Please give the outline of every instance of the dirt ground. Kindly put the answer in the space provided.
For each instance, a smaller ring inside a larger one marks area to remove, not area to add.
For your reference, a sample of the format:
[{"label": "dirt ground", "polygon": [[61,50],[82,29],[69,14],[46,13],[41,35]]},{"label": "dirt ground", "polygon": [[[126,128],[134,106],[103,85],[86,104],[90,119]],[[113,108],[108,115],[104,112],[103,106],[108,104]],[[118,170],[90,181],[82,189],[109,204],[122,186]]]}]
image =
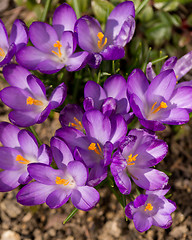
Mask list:
[{"label": "dirt ground", "polygon": [[[192,120],[187,124],[176,128],[168,126],[165,131],[159,133],[159,137],[168,143],[169,147],[169,152],[165,159],[156,168],[160,170],[165,170],[172,173],[169,183],[171,186],[171,200],[175,201],[177,205],[177,210],[172,214],[173,222],[172,226],[168,229],[162,229],[154,226],[149,230],[141,234],[136,230],[132,221],[126,222],[123,210],[113,194],[106,188],[100,189],[100,201],[95,208],[88,212],[78,211],[72,219],[64,225],[62,223],[74,207],[69,202],[59,209],[49,209],[45,204],[33,207],[25,207],[17,203],[15,196],[17,195],[18,189],[8,193],[0,193],[0,240],[134,240],[138,239],[159,240],[172,240],[176,239],[183,240],[192,240],[192,182],[191,178],[192,174]],[[60,124],[58,118],[58,114],[55,114],[54,119],[48,119],[41,125],[35,126],[37,132],[43,142],[49,144],[49,140],[54,134],[55,130],[59,128]],[[0,121],[8,121],[9,108],[0,101]],[[7,85],[1,79],[0,81],[0,90]],[[16,9],[16,16],[20,14],[21,9]],[[0,1],[0,3],[4,3],[7,1]],[[8,18],[11,23],[13,19]]]}]

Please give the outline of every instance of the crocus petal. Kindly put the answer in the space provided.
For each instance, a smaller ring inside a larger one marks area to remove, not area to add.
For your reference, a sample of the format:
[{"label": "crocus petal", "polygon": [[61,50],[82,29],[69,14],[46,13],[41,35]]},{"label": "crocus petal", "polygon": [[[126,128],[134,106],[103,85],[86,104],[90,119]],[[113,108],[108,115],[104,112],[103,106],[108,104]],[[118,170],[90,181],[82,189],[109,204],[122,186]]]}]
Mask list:
[{"label": "crocus petal", "polygon": [[115,113],[116,107],[116,100],[114,98],[108,97],[110,98],[106,98],[103,103],[102,106],[101,110],[104,115],[109,117],[111,115]]},{"label": "crocus petal", "polygon": [[153,121],[149,120],[139,119],[139,121],[144,127],[153,131],[163,131],[166,127],[159,121]]},{"label": "crocus petal", "polygon": [[112,160],[111,155],[112,157],[112,152],[114,148],[112,143],[108,141],[107,141],[104,146],[103,148],[104,162],[103,161],[104,166],[106,166],[110,164]]},{"label": "crocus petal", "polygon": [[125,170],[121,171],[123,172],[120,172],[115,176],[114,177],[115,182],[121,193],[127,195],[131,192],[131,183],[130,179],[127,174]]},{"label": "crocus petal", "polygon": [[12,59],[16,52],[16,46],[13,42],[9,47],[6,55],[2,61],[0,63],[0,67],[4,66],[6,64],[10,63],[11,59]]},{"label": "crocus petal", "polygon": [[66,143],[60,139],[56,137],[53,137],[50,143],[53,156],[54,159],[58,167],[58,168],[62,169],[63,168],[63,164],[66,165],[70,162],[73,161],[74,161],[73,155],[72,154]]},{"label": "crocus petal", "polygon": [[120,32],[125,21],[127,21],[129,16],[135,17],[135,12],[134,5],[132,1],[127,1],[117,5],[112,11],[109,16],[107,20],[106,27],[106,31],[105,31],[107,38],[108,36],[109,42],[111,39],[115,40],[118,36]]},{"label": "crocus petal", "polygon": [[165,114],[167,113],[162,113],[161,116],[161,122],[172,125],[178,125],[186,123],[189,121],[189,115],[187,110],[180,108],[175,108],[170,110],[169,115]]},{"label": "crocus petal", "polygon": [[9,47],[8,40],[8,35],[4,24],[2,20],[0,18],[0,29],[1,43],[0,47],[3,48],[9,49],[7,48]]},{"label": "crocus petal", "polygon": [[0,167],[1,169],[10,170],[20,170],[21,168],[20,164],[16,161],[16,159],[17,155],[22,154],[19,151],[13,148],[7,147],[0,147]]},{"label": "crocus petal", "polygon": [[53,60],[48,56],[46,57],[49,59],[45,60],[44,60],[38,63],[37,67],[36,65],[36,70],[38,70],[43,73],[47,74],[51,74],[55,73],[59,71],[64,67],[64,63],[61,63]]},{"label": "crocus petal", "polygon": [[0,192],[5,192],[10,191],[14,189],[20,185],[18,181],[19,177],[20,177],[21,173],[20,171],[16,171],[4,170],[6,171],[0,172]]},{"label": "crocus petal", "polygon": [[143,119],[145,115],[145,107],[146,103],[144,98],[143,101],[136,95],[135,94],[131,94],[129,99],[130,105],[133,110],[134,114],[140,119]]},{"label": "crocus petal", "polygon": [[173,56],[174,57],[172,57],[167,60],[166,60],[161,69],[161,72],[169,69],[173,69],[174,67],[177,62],[177,58]]},{"label": "crocus petal", "polygon": [[137,197],[136,198],[134,201],[134,206],[135,208],[139,208],[139,207],[144,205],[146,203],[148,196],[146,195],[141,194]]},{"label": "crocus petal", "polygon": [[113,45],[109,45],[108,47],[103,50],[100,54],[102,55],[104,61],[105,60],[115,60],[123,58],[125,54],[124,48],[118,45],[117,46]]},{"label": "crocus petal", "polygon": [[37,141],[32,133],[26,130],[21,130],[18,134],[18,138],[21,148],[25,154],[35,159],[37,159],[38,153],[38,145]]},{"label": "crocus petal", "polygon": [[54,109],[61,105],[64,101],[67,95],[67,88],[65,84],[63,83],[60,84],[60,85],[55,88],[51,95],[49,99],[50,103],[51,109]]},{"label": "crocus petal", "polygon": [[53,19],[52,22],[53,26],[57,33],[59,37],[60,39],[60,37],[64,31],[74,31],[74,26],[77,19],[76,16],[75,12],[68,4],[64,3],[57,7],[53,15]]},{"label": "crocus petal", "polygon": [[94,103],[94,107],[99,110],[105,98],[107,97],[105,92],[101,86],[95,82],[91,81],[88,81],[85,86],[84,91],[84,98],[90,97],[92,98]]},{"label": "crocus petal", "polygon": [[97,53],[90,53],[87,57],[86,62],[87,60],[88,65],[92,68],[97,69],[100,65],[102,61],[102,57],[101,54]]},{"label": "crocus petal", "polygon": [[130,174],[133,176],[132,178],[135,183],[140,187],[144,189],[153,190],[159,189],[166,185],[168,181],[168,178],[166,174],[162,172],[155,169],[145,168],[138,168],[130,166],[129,169]]},{"label": "crocus petal", "polygon": [[28,84],[26,80],[28,75],[32,74],[27,70],[28,69],[22,67],[22,66],[14,64],[9,64],[3,68],[3,73],[4,77],[8,83],[12,86],[14,86],[23,89],[28,88]]},{"label": "crocus petal", "polygon": [[178,60],[173,69],[177,77],[177,81],[178,80],[186,74],[192,67],[191,68],[192,64],[192,51],[190,51],[190,52],[186,54],[182,57],[179,59]]},{"label": "crocus petal", "polygon": [[28,127],[34,125],[34,124],[38,122],[37,121],[39,117],[40,114],[35,112],[29,112],[17,111],[13,111],[9,113],[9,120],[14,124],[20,127]]},{"label": "crocus petal", "polygon": [[20,145],[18,139],[18,134],[20,130],[19,128],[9,123],[5,122],[1,122],[0,125],[0,140],[3,145],[7,147],[13,148],[20,147]]},{"label": "crocus petal", "polygon": [[88,135],[92,137],[97,139],[100,143],[104,144],[105,142],[109,140],[111,129],[111,124],[109,119],[103,115],[100,111],[96,110],[90,110],[83,115],[83,120],[82,118],[83,125],[87,134]]},{"label": "crocus petal", "polygon": [[25,171],[21,174],[21,175],[18,180],[19,183],[23,185],[26,184],[28,184],[32,179],[27,170]]},{"label": "crocus petal", "polygon": [[170,100],[171,104],[175,105],[179,108],[192,109],[192,87],[180,87],[176,89],[173,94]]},{"label": "crocus petal", "polygon": [[46,204],[52,209],[54,208],[58,208],[64,204],[69,200],[70,195],[69,195],[61,188],[62,189],[58,189],[49,194],[46,200]]},{"label": "crocus petal", "polygon": [[88,171],[84,165],[84,164],[78,161],[72,161],[68,163],[67,169],[68,173],[72,176],[75,181],[75,183],[78,185],[76,186],[81,186],[85,185],[86,181],[87,181]]},{"label": "crocus petal", "polygon": [[43,100],[46,100],[46,90],[44,85],[41,80],[39,80],[36,76],[32,75],[28,75],[30,76],[27,76],[27,80],[29,87],[29,88],[33,94],[33,95],[38,97],[39,98]]},{"label": "crocus petal", "polygon": [[66,63],[66,67],[67,71],[78,71],[83,68],[84,68],[87,62],[86,60],[88,55],[88,52],[77,52],[73,54],[67,59]]},{"label": "crocus petal", "polygon": [[94,102],[92,98],[90,97],[86,97],[83,102],[83,106],[85,111],[91,110],[94,109]]},{"label": "crocus petal", "polygon": [[153,217],[153,223],[151,223],[155,226],[162,227],[160,228],[165,228],[165,229],[170,227],[172,224],[172,219],[170,215],[171,214],[161,214],[161,211],[160,211],[154,216]]},{"label": "crocus petal", "polygon": [[27,28],[24,22],[18,19],[16,19],[13,24],[9,40],[9,44],[15,43],[16,47],[16,51],[20,50],[23,47],[28,43],[28,37]]},{"label": "crocus petal", "polygon": [[[80,47],[84,50],[90,52],[100,52],[99,48],[98,47],[98,40],[99,40],[97,36],[99,32],[103,32],[99,23],[95,18],[88,16],[84,16],[79,19],[78,19],[76,23],[75,30],[77,32],[78,38],[78,42]],[[85,33],[86,31],[86,35],[85,37]]]},{"label": "crocus petal", "polygon": [[150,61],[147,65],[146,70],[146,74],[147,78],[150,82],[156,77],[156,73],[154,71],[152,67],[152,63]]},{"label": "crocus petal", "polygon": [[148,195],[152,195],[150,194],[155,195],[156,195],[160,197],[161,197],[167,194],[167,193],[170,189],[171,188],[169,184],[166,185],[162,188],[157,190],[149,191],[151,190],[146,190],[146,194]]},{"label": "crocus petal", "polygon": [[90,186],[96,186],[104,180],[107,176],[107,167],[105,167],[100,164],[94,164],[96,165],[92,168],[91,169],[89,173],[88,178],[87,184]]},{"label": "crocus petal", "polygon": [[98,191],[95,189],[91,187],[87,186],[81,186],[83,187],[78,187],[75,191],[74,189],[71,196],[71,200],[74,206],[79,209],[82,210],[87,211],[94,207],[98,202],[100,197]]},{"label": "crocus petal", "polygon": [[46,53],[50,53],[51,54],[54,49],[54,44],[59,40],[57,34],[54,29],[54,28],[49,25],[49,24],[42,22],[34,22],[30,25],[29,32],[29,36],[31,41],[36,48],[41,51]]},{"label": "crocus petal", "polygon": [[63,32],[61,37],[60,42],[62,46],[62,49],[64,49],[64,56],[65,54],[67,58],[68,57],[72,55],[76,48],[77,43],[74,33],[70,31],[67,31]]},{"label": "crocus petal", "polygon": [[52,160],[52,156],[49,146],[45,144],[44,144],[40,146],[38,152],[38,162],[43,163],[49,165],[51,164]]},{"label": "crocus petal", "polygon": [[23,205],[32,206],[41,204],[45,202],[48,195],[54,190],[54,186],[50,185],[46,185],[38,182],[32,182],[22,188],[18,193],[16,197],[18,202]]},{"label": "crocus petal", "polygon": [[133,216],[133,220],[135,227],[139,232],[143,232],[148,230],[152,225],[153,222],[151,217],[147,217],[143,212],[137,211]]},{"label": "crocus petal", "polygon": [[125,208],[125,214],[129,219],[133,219],[132,209],[134,209],[133,202],[130,202]]}]

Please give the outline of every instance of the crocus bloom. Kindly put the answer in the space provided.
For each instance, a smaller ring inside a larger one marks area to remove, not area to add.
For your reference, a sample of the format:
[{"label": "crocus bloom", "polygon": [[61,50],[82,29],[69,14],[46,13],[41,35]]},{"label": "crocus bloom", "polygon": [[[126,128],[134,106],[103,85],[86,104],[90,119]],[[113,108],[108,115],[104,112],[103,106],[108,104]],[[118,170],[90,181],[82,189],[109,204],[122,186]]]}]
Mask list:
[{"label": "crocus bloom", "polygon": [[134,33],[135,27],[135,22],[134,18],[135,16],[135,12],[134,5],[132,1],[126,1],[121,3],[114,8],[110,14],[107,20],[105,32],[104,34],[98,21],[92,17],[88,16],[84,16],[77,20],[75,27],[75,31],[77,32],[78,38],[78,43],[81,48],[89,53],[88,59],[88,63],[91,67],[95,68],[99,67],[102,60],[115,60],[124,57],[124,51],[123,47],[132,39]]},{"label": "crocus bloom", "polygon": [[23,47],[27,44],[28,40],[28,35],[26,26],[23,21],[19,20],[18,19],[14,21],[10,36],[9,38],[6,30],[4,24],[0,18],[0,37],[1,35],[0,42],[0,67],[1,67],[10,62],[12,58],[15,54],[17,52]]},{"label": "crocus bloom", "polygon": [[158,75],[154,78],[150,84],[147,79],[143,72],[139,69],[135,69],[128,78],[128,91],[130,104],[135,114],[138,118],[141,124],[145,127],[151,130],[156,131],[160,131],[165,129],[165,126],[162,124],[178,125],[183,124],[189,121],[189,114],[188,112],[192,111],[192,88],[187,86],[176,88],[176,84],[177,80],[175,74],[173,70],[167,70],[163,71]]},{"label": "crocus bloom", "polygon": [[164,195],[169,191],[170,188],[171,187],[167,186],[162,189],[154,191],[146,191],[145,195],[139,195],[134,201],[129,203],[126,207],[125,209],[125,213],[128,218],[133,219],[134,224],[136,229],[140,232],[143,232],[148,230],[152,225],[160,227],[165,229],[170,227],[172,223],[171,213],[176,210],[176,206],[174,202],[168,199],[166,199]]},{"label": "crocus bloom", "polygon": [[151,168],[160,162],[164,158],[167,153],[168,148],[165,142],[156,138],[156,136],[149,133],[145,130],[139,129],[134,129],[129,132],[127,137],[120,143],[119,148],[113,155],[112,160],[111,167],[111,171],[117,186],[122,194],[129,194],[131,190],[131,183],[129,175],[135,183],[140,187],[144,189],[151,190],[155,190],[161,188],[167,184],[168,178],[166,174],[153,168]]},{"label": "crocus bloom", "polygon": [[41,22],[33,22],[29,28],[29,35],[30,39],[34,46],[28,46],[22,49],[16,56],[17,62],[28,69],[34,70],[38,70],[44,73],[51,74],[57,72],[64,67],[69,71],[75,71],[81,69],[86,64],[84,61],[88,54],[85,52],[80,52],[74,53],[76,48],[77,44],[76,38],[74,34],[74,25],[76,21],[76,16],[74,11],[68,4],[64,3],[57,8],[54,13],[53,18],[53,26],[50,26],[49,24]]},{"label": "crocus bloom", "polygon": [[49,165],[52,159],[49,148],[48,146],[44,144],[39,147],[35,138],[32,133],[25,130],[21,130],[17,127],[11,124],[4,122],[0,122],[0,142],[4,145],[0,149],[0,168],[4,169],[4,171],[0,172],[0,191],[3,192],[10,191],[12,190],[21,184],[26,184],[32,179],[29,175],[27,168],[31,163],[40,162]]},{"label": "crocus bloom", "polygon": [[74,161],[73,156],[71,152],[65,143],[61,140],[57,138],[52,138],[51,143],[51,147],[54,159],[57,165],[58,169],[54,169],[44,164],[31,164],[28,169],[29,173],[36,181],[29,184],[24,187],[18,192],[17,197],[18,202],[24,205],[28,205],[30,206],[45,203],[51,208],[57,208],[61,206],[68,201],[70,197],[73,204],[76,208],[86,211],[89,210],[95,206],[99,200],[99,194],[95,188],[85,185],[87,180],[87,175],[88,173],[86,168],[82,163],[78,161]]},{"label": "crocus bloom", "polygon": [[16,125],[23,127],[27,127],[33,125],[37,123],[41,123],[46,120],[51,110],[56,108],[62,104],[66,96],[66,87],[64,83],[60,84],[52,93],[48,100],[46,94],[46,90],[44,84],[37,78],[24,68],[18,65],[11,64],[4,67],[3,72],[4,76],[6,80],[11,86],[4,88],[0,93],[0,97],[3,102],[8,106],[14,110],[9,113],[9,117],[10,121]]},{"label": "crocus bloom", "polygon": [[126,121],[130,120],[132,113],[128,113],[130,109],[129,100],[128,102],[127,93],[127,85],[126,81],[122,76],[117,74],[118,75],[113,75],[108,78],[104,83],[103,88],[98,84],[96,82],[90,81],[87,82],[84,89],[84,96],[85,98],[84,103],[84,107],[85,111],[92,109],[97,109],[103,112],[104,115],[109,116],[116,114],[121,114],[124,118]]},{"label": "crocus bloom", "polygon": [[86,166],[90,169],[88,180],[88,184],[91,186],[95,186],[105,179],[107,176],[107,167],[111,162],[111,155],[113,150],[117,147],[119,142],[125,137],[127,131],[127,127],[125,122],[122,116],[117,115],[110,119],[99,111],[94,109],[89,111],[85,112],[82,118],[82,125],[86,134],[79,130],[77,126],[68,127],[64,127],[56,131],[56,136],[62,138],[68,144],[72,151],[74,151],[75,159],[84,162]]}]

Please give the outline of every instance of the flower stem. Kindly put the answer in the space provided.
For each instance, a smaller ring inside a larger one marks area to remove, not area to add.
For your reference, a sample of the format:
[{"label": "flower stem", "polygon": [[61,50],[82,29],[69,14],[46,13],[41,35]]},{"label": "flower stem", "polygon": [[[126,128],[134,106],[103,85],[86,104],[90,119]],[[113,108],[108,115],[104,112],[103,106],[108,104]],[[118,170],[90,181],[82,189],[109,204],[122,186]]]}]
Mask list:
[{"label": "flower stem", "polygon": [[51,4],[51,0],[47,0],[45,6],[41,19],[42,22],[45,22],[47,17],[48,12]]},{"label": "flower stem", "polygon": [[75,215],[78,210],[79,209],[75,208],[73,210],[67,217],[63,222],[63,224],[65,224]]},{"label": "flower stem", "polygon": [[42,143],[38,135],[33,126],[28,127],[29,131],[32,132],[36,139],[39,145],[42,145]]},{"label": "flower stem", "polygon": [[74,8],[77,18],[77,19],[81,17],[81,15],[78,2],[77,0],[73,0],[73,4]]}]

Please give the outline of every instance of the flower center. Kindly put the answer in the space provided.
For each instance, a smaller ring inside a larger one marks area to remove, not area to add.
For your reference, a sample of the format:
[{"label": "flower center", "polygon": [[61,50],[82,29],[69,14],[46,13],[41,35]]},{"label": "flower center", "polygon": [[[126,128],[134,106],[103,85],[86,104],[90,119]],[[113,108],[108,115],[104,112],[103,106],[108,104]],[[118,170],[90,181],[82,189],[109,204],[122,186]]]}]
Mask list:
[{"label": "flower center", "polygon": [[69,184],[69,180],[67,179],[61,179],[61,178],[57,176],[55,182],[57,184],[63,184],[65,186]]},{"label": "flower center", "polygon": [[102,50],[103,48],[107,43],[107,39],[106,36],[103,44],[102,41],[103,43],[104,34],[101,32],[100,31],[97,35],[98,39],[99,39],[97,43],[99,49]]},{"label": "flower center", "polygon": [[152,211],[153,209],[153,207],[151,203],[148,203],[145,208],[145,211],[149,210],[147,211]]},{"label": "flower center", "polygon": [[75,116],[74,119],[75,123],[71,122],[70,121],[69,126],[71,126],[77,129],[78,130],[83,131],[84,128],[83,127],[81,121],[79,121]]},{"label": "flower center", "polygon": [[43,102],[39,100],[37,100],[31,97],[28,97],[26,103],[27,101],[27,105],[33,105],[33,104],[38,106],[42,106],[43,104]]},{"label": "flower center", "polygon": [[21,164],[28,164],[31,162],[20,155],[17,155],[16,160],[17,161]]},{"label": "flower center", "polygon": [[162,101],[159,106],[159,108],[158,106],[155,110],[154,108],[157,103],[156,101],[151,108],[151,112],[153,113],[157,113],[159,110],[167,108],[167,104],[166,103]]},{"label": "flower center", "polygon": [[133,165],[136,163],[133,161],[136,161],[136,157],[139,155],[137,154],[133,156],[132,155],[131,153],[128,157],[127,161],[127,165]]},{"label": "flower center", "polygon": [[59,57],[60,59],[62,56],[61,50],[62,44],[61,45],[60,41],[56,41],[56,42],[53,46],[56,48],[58,48],[58,52],[52,50],[52,54],[53,53]]},{"label": "flower center", "polygon": [[96,143],[91,143],[88,148],[88,150],[94,151],[94,152],[103,158],[103,153],[101,148],[98,142],[96,146]]},{"label": "flower center", "polygon": [[4,58],[5,56],[5,52],[4,51],[0,46],[0,56]]}]

